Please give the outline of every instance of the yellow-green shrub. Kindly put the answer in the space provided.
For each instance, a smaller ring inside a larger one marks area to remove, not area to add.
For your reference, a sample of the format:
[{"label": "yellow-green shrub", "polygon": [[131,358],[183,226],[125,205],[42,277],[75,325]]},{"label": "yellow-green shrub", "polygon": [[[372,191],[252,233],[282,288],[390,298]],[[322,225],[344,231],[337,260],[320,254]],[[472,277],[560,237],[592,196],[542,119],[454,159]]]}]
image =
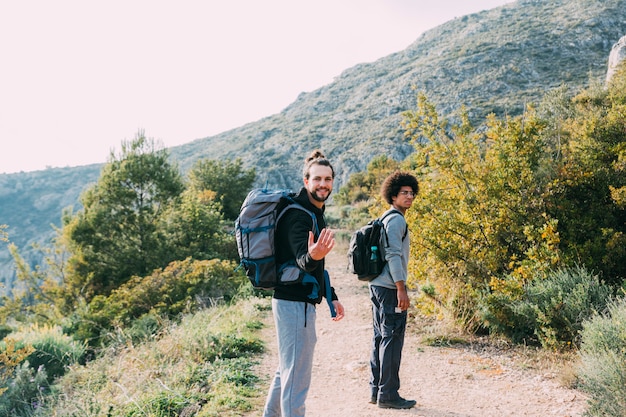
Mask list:
[{"label": "yellow-green shrub", "polygon": [[105,332],[115,328],[124,328],[130,326],[133,321],[147,314],[155,316],[172,317],[220,302],[230,300],[244,281],[245,277],[240,273],[235,271],[235,264],[229,261],[211,260],[198,261],[190,259],[172,262],[164,270],[155,270],[151,275],[144,277],[134,277],[111,293],[108,297],[100,296],[95,297],[83,313],[74,318],[76,336],[81,339],[93,341]]}]

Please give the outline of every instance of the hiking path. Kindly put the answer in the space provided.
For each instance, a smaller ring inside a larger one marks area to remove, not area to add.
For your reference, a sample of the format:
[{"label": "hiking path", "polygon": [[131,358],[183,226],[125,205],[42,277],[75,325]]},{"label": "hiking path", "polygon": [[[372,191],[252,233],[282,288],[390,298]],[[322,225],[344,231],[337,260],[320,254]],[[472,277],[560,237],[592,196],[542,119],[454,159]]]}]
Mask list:
[{"label": "hiking path", "polygon": [[[317,342],[314,359],[312,382],[306,405],[307,416],[383,417],[392,416],[449,417],[581,417],[586,407],[586,397],[582,392],[564,387],[560,382],[559,373],[550,367],[537,366],[529,359],[520,355],[518,350],[505,348],[499,349],[478,343],[458,344],[443,347],[424,344],[430,324],[409,315],[401,368],[401,394],[404,398],[417,400],[416,408],[408,410],[386,410],[369,403],[369,359],[372,330],[371,325],[371,311],[367,284],[358,281],[355,276],[347,272],[345,251],[340,247],[333,250],[327,257],[327,268],[339,298],[346,310],[346,317],[338,322],[332,321],[325,301],[317,307]],[[275,330],[270,311],[266,320],[263,336],[267,349],[255,371],[261,379],[259,386],[267,390],[277,365]],[[248,416],[261,416],[261,410],[256,410]]]}]

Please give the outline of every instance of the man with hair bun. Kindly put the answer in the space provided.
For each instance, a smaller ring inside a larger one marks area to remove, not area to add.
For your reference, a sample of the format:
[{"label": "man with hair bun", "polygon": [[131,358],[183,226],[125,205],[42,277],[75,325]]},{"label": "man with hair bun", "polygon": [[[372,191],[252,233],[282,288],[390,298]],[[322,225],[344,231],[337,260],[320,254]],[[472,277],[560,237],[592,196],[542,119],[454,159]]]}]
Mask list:
[{"label": "man with hair bun", "polygon": [[[326,291],[325,268],[325,256],[331,251],[335,244],[334,232],[326,227],[326,222],[324,217],[325,203],[332,191],[335,174],[332,166],[321,151],[315,150],[306,158],[303,170],[304,185],[294,199],[298,203],[315,215],[320,236],[313,234],[314,225],[312,217],[303,210],[291,209],[283,215],[277,225],[275,239],[276,259],[278,266],[289,262],[294,263],[301,270],[313,276],[319,285],[318,298],[310,298],[312,284],[278,285],[274,290],[272,305],[278,343],[279,365],[268,392],[263,417],[293,417],[305,415],[305,403],[310,385],[314,350],[317,339],[315,326],[316,318],[316,305],[320,303]],[[337,315],[332,319],[339,322],[344,316],[344,309],[331,286],[332,303]]]}]

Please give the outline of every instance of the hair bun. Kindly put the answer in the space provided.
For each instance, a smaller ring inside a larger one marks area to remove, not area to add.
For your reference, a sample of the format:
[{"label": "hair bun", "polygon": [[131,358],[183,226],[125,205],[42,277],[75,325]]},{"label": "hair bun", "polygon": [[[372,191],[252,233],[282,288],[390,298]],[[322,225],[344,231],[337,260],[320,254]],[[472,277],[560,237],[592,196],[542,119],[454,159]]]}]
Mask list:
[{"label": "hair bun", "polygon": [[325,159],[325,155],[323,154],[321,150],[317,149],[313,151],[312,151],[310,155],[306,158],[305,162],[307,163],[317,159]]}]

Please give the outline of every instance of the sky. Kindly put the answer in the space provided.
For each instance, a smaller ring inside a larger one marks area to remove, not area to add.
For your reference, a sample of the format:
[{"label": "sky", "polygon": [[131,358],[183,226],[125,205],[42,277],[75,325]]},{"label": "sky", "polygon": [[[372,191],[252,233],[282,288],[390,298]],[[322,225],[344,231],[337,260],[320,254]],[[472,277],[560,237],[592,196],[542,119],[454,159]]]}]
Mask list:
[{"label": "sky", "polygon": [[220,133],[280,112],[295,100],[300,93],[313,91],[330,83],[345,70],[361,63],[371,62],[408,47],[425,31],[455,18],[506,4],[513,0],[178,0],[110,0],[104,1],[74,0],[0,0],[0,174],[106,162],[111,152],[119,153],[122,142],[132,140],[140,130],[167,148]]}]

